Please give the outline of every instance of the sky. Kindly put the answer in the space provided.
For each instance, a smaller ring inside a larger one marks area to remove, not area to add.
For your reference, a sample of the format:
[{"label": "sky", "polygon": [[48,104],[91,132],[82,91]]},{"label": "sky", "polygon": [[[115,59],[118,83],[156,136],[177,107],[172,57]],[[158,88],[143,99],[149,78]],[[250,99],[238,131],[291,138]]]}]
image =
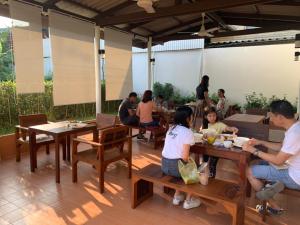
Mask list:
[{"label": "sky", "polygon": [[0,28],[4,28],[11,27],[12,22],[10,18],[0,16]]}]

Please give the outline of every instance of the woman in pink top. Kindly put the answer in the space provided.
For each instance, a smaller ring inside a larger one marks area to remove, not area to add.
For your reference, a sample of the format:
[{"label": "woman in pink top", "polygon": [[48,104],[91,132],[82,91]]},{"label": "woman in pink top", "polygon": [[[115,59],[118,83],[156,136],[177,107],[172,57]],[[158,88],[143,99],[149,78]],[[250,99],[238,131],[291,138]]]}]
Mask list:
[{"label": "woman in pink top", "polygon": [[152,91],[150,90],[146,90],[144,93],[142,101],[138,104],[136,115],[139,116],[140,120],[140,125],[144,127],[151,126],[157,126],[159,125],[158,121],[154,121],[152,117],[152,112],[156,110],[156,107],[155,102],[152,101]]}]

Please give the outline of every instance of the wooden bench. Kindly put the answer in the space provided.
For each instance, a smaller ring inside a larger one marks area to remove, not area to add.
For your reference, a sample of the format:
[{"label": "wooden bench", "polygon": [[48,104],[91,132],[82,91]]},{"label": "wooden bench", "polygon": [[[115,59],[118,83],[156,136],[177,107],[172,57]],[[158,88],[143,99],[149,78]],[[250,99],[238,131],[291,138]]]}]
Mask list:
[{"label": "wooden bench", "polygon": [[[279,193],[282,194],[289,195],[295,197],[300,198],[300,191],[298,190],[286,188],[281,192]],[[264,209],[262,215],[262,221],[265,222],[266,222],[266,218],[268,214],[267,209],[266,211],[267,201],[264,200],[263,202],[262,200],[262,204]]]},{"label": "wooden bench", "polygon": [[202,184],[185,185],[181,179],[176,178],[169,176],[164,175],[161,171],[161,167],[159,165],[151,164],[138,171],[133,173],[132,177],[131,206],[133,209],[135,208],[144,201],[153,195],[153,184],[162,185],[166,191],[166,189],[175,189],[187,193],[222,204],[225,208],[231,215],[233,219],[232,220],[232,225],[240,225],[244,224],[244,216],[245,210],[244,199],[243,195],[239,195],[239,189],[238,185],[228,182],[216,179],[209,180],[209,184],[206,186],[200,185]]}]

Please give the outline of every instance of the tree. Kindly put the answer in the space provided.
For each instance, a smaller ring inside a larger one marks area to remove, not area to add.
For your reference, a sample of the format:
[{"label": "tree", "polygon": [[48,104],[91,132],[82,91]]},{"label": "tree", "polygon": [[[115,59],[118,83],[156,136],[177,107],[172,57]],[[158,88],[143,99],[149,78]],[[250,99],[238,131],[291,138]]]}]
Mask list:
[{"label": "tree", "polygon": [[10,36],[10,30],[7,28],[3,28],[5,29],[0,29],[0,81],[4,81],[13,80],[13,72],[14,74],[13,67],[13,61]]}]

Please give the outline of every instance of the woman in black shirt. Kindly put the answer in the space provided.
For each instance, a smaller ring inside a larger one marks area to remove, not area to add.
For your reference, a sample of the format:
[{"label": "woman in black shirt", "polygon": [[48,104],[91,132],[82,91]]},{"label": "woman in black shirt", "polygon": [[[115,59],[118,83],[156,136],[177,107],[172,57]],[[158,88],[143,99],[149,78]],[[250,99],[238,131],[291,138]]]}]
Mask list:
[{"label": "woman in black shirt", "polygon": [[203,116],[204,109],[206,106],[210,106],[210,101],[208,91],[209,81],[209,77],[206,75],[205,74],[202,78],[201,83],[197,86],[196,91],[197,102],[197,106],[195,114],[196,118],[198,116]]}]

